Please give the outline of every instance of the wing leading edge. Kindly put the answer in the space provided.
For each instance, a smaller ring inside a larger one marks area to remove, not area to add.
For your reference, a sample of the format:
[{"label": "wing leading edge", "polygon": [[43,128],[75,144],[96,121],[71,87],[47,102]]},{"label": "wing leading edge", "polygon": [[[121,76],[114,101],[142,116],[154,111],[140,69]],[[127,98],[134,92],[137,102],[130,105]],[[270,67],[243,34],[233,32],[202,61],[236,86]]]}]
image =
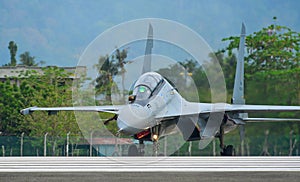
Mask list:
[{"label": "wing leading edge", "polygon": [[51,114],[52,113],[56,113],[60,111],[74,111],[93,112],[106,112],[116,114],[118,114],[118,111],[124,106],[122,105],[109,105],[107,106],[84,106],[66,107],[31,107],[24,109],[21,110],[21,114],[26,115],[31,113],[35,111],[47,111]]},{"label": "wing leading edge", "polygon": [[291,112],[300,111],[300,106],[288,106],[270,105],[231,105],[227,104],[225,108],[225,111],[230,112],[228,111],[249,112]]}]

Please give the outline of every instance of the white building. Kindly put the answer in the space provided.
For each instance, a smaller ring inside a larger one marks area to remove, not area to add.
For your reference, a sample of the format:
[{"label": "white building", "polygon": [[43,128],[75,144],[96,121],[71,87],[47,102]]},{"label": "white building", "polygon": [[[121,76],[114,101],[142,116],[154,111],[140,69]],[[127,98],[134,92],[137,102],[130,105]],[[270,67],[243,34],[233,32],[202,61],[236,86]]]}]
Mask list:
[{"label": "white building", "polygon": [[[4,67],[0,67],[0,80],[1,82],[5,82],[8,78],[11,80],[11,83],[17,82],[17,86],[18,85],[20,84],[20,80],[16,80],[15,78],[17,77],[23,72],[35,70],[38,73],[43,74],[43,67],[21,66],[13,66],[15,67],[9,66],[2,66]],[[86,67],[84,66],[78,66],[76,67],[60,67],[58,68],[62,68],[66,71],[71,73],[69,78],[72,80],[78,79],[83,76],[86,75]],[[75,76],[75,72],[76,70],[76,74]]]}]

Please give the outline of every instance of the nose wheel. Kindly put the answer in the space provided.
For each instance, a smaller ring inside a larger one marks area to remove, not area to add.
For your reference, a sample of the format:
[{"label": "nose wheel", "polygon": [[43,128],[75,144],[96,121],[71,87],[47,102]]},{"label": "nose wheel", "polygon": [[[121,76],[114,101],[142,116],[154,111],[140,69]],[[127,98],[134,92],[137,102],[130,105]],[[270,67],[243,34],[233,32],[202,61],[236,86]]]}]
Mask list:
[{"label": "nose wheel", "polygon": [[133,144],[129,146],[128,151],[128,156],[139,156],[138,149],[136,145],[134,144]]},{"label": "nose wheel", "polygon": [[144,142],[143,140],[139,140],[139,144],[138,148],[135,144],[130,145],[128,151],[128,156],[144,156],[145,153],[144,150],[145,147]]}]

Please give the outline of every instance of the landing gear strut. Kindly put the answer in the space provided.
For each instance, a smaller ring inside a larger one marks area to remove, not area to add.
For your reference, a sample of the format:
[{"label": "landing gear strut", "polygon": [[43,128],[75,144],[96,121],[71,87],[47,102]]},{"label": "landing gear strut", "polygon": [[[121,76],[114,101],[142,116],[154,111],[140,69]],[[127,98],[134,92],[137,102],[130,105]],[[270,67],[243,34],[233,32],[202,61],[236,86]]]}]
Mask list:
[{"label": "landing gear strut", "polygon": [[153,156],[158,156],[159,149],[159,145],[158,141],[159,139],[160,125],[158,125],[154,127],[151,129],[151,138],[153,142]]},{"label": "landing gear strut", "polygon": [[235,154],[235,150],[233,146],[231,145],[225,146],[224,143],[224,127],[228,118],[225,114],[221,125],[220,128],[219,138],[221,151],[221,156],[234,156]]},{"label": "landing gear strut", "polygon": [[144,148],[145,148],[144,141],[142,140],[139,141],[139,146],[138,150],[139,156],[144,156],[145,153]]},{"label": "landing gear strut", "polygon": [[153,156],[158,156],[159,149],[159,145],[158,141],[153,141]]}]

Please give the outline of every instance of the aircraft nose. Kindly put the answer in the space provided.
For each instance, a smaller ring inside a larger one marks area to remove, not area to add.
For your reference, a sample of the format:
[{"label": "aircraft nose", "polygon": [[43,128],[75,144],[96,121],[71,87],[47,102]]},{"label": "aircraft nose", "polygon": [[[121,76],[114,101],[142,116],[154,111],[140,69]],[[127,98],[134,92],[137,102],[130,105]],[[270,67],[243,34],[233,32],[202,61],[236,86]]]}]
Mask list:
[{"label": "aircraft nose", "polygon": [[121,131],[128,134],[134,134],[139,132],[147,128],[147,122],[151,120],[151,115],[149,111],[147,109],[140,105],[136,104],[131,104],[122,108],[120,111],[117,121],[118,126],[120,130]]}]

